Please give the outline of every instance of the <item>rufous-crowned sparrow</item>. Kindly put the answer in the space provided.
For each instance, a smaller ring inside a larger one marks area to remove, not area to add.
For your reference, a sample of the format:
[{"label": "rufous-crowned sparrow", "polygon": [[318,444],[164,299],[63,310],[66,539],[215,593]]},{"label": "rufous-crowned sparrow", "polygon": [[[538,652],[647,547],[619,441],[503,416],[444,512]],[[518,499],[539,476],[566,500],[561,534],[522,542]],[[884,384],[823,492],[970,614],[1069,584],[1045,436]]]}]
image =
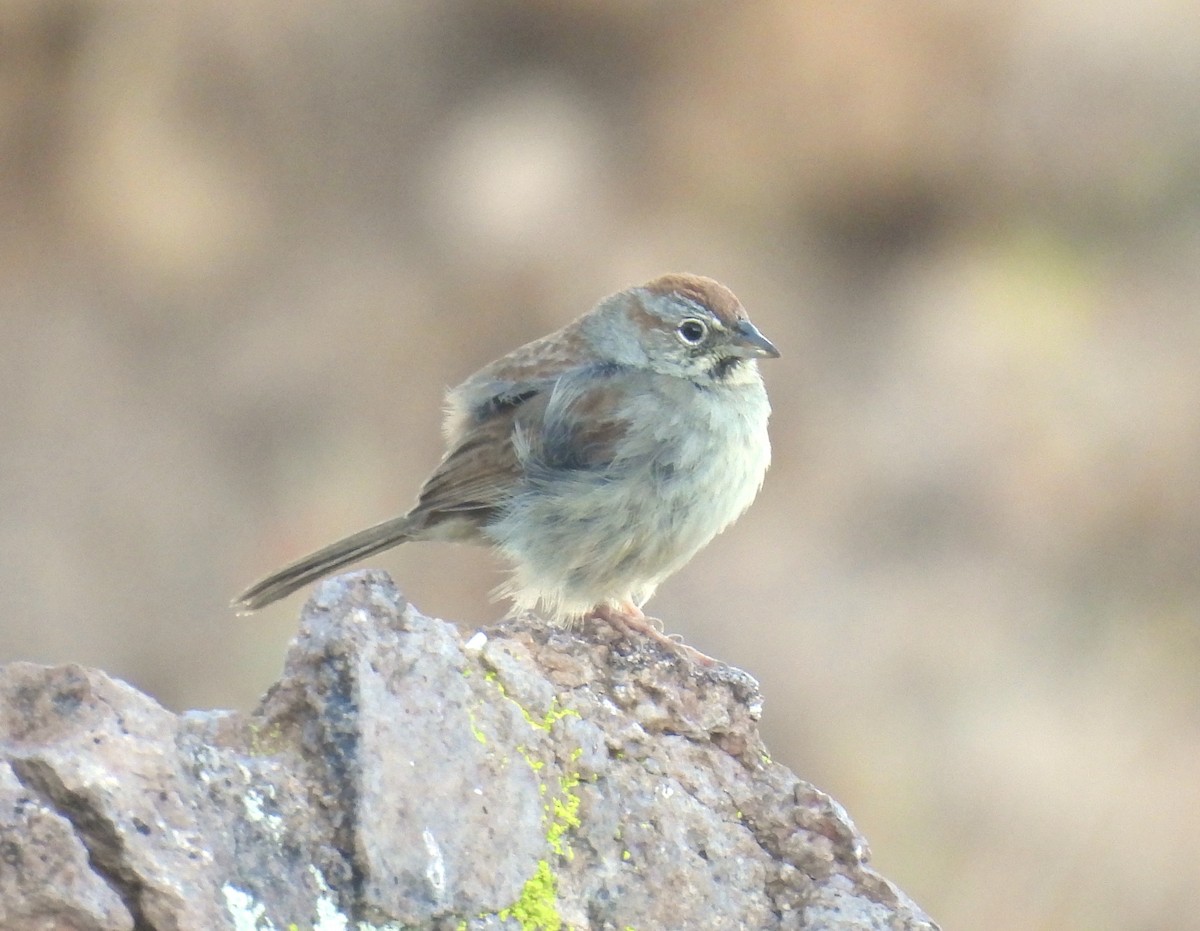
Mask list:
[{"label": "rufous-crowned sparrow", "polygon": [[573,322],[494,361],[449,392],[444,431],[448,449],[407,514],[353,534],[287,566],[250,587],[234,603],[244,611],[254,611],[335,570],[400,543],[417,540],[467,541],[492,545],[514,565],[512,577],[496,591],[512,599],[514,613],[541,608],[555,622],[597,615],[624,629],[663,639],[640,610],[658,586],[749,507],[761,485],[771,457],[767,428],[770,407],[755,359],[780,355],[774,345],[755,328],[734,293],[710,278],[674,273],[613,294]]}]

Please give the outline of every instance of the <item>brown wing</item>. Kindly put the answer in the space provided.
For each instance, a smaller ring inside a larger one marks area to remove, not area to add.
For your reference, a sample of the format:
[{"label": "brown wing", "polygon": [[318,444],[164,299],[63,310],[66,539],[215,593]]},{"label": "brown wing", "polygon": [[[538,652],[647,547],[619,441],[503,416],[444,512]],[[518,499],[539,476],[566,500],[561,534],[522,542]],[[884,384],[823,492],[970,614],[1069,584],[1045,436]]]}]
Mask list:
[{"label": "brown wing", "polygon": [[617,395],[623,391],[603,366],[561,375],[558,379],[507,387],[476,407],[470,421],[421,490],[411,516],[427,528],[454,518],[476,527],[486,523],[531,473],[605,469],[613,460],[615,447],[624,425],[610,413],[619,407]]},{"label": "brown wing", "polygon": [[553,472],[598,472],[609,468],[617,457],[617,446],[626,429],[625,420],[616,413],[624,408],[624,395],[635,388],[640,375],[613,367],[598,366],[581,373],[560,378],[549,398],[542,416],[540,430],[528,436],[527,466]]},{"label": "brown wing", "polygon": [[516,396],[515,403],[498,403],[465,430],[421,488],[412,516],[425,518],[425,525],[433,525],[450,516],[466,517],[477,525],[484,523],[511,492],[521,476],[521,467],[513,441],[519,413],[522,421],[539,419],[546,406],[546,392],[530,392]]}]

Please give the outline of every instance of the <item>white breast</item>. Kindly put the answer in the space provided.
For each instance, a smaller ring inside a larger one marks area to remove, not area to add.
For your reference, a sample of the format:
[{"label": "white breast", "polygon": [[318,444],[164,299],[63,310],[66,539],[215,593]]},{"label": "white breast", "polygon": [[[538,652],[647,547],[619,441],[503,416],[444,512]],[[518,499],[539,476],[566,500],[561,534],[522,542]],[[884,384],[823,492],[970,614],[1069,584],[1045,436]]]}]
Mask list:
[{"label": "white breast", "polygon": [[517,611],[543,607],[559,618],[577,617],[601,603],[644,602],[661,582],[684,565],[701,548],[748,509],[760,487],[771,458],[767,428],[769,403],[756,369],[734,383],[702,388],[681,379],[648,374],[626,397],[625,422],[630,425],[619,442],[617,460],[606,472],[566,472],[514,496],[513,505],[487,531],[514,564],[513,577],[501,592],[514,599]]}]

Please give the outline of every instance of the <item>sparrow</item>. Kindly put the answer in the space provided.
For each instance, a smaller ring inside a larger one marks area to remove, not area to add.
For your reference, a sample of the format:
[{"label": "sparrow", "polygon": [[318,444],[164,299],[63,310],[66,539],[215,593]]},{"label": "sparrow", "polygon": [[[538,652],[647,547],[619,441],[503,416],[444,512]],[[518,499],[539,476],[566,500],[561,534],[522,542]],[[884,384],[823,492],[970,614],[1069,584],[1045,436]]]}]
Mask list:
[{"label": "sparrow", "polygon": [[407,513],[348,536],[292,563],[252,585],[233,602],[243,612],[253,612],[338,569],[402,543],[424,540],[461,541],[492,546],[513,566],[510,578],[493,593],[512,600],[512,615],[539,611],[552,623],[568,623],[588,616],[608,621],[626,634],[642,634],[673,645],[641,611],[657,587],[751,506],[771,461],[767,428],[770,406],[756,360],[779,357],[779,351],[754,325],[734,293],[713,279],[690,274],[669,274],[610,295],[573,322],[490,363],[448,393],[444,430],[446,451]]}]

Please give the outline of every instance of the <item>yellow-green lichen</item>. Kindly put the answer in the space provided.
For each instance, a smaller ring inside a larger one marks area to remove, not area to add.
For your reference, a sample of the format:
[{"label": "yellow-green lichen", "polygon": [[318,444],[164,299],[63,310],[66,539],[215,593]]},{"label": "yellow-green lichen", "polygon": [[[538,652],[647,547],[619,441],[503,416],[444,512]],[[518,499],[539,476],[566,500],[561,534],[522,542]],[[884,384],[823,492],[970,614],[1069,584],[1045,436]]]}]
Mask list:
[{"label": "yellow-green lichen", "polygon": [[469,725],[472,733],[476,740],[482,745],[487,745],[487,738],[485,733],[479,726],[474,711],[470,708],[466,708],[469,721]]},{"label": "yellow-green lichen", "polygon": [[559,931],[562,927],[562,919],[557,908],[557,883],[549,864],[544,858],[539,863],[534,875],[525,883],[521,895],[513,905],[499,912],[498,917],[505,921],[510,917],[517,919],[525,931]]},{"label": "yellow-green lichen", "polygon": [[528,747],[523,744],[518,744],[515,749],[522,757],[533,772],[538,773],[545,765],[545,761],[537,758]]},{"label": "yellow-green lichen", "polygon": [[[552,699],[550,707],[540,722],[534,724],[544,731],[549,732],[554,723],[568,717],[581,718],[576,710],[561,706],[556,696]],[[582,756],[582,748],[577,748],[576,753]]]},{"label": "yellow-green lichen", "polygon": [[579,827],[581,823],[578,813],[580,805],[580,796],[574,791],[580,783],[579,774],[568,774],[559,778],[560,795],[553,800],[553,816],[547,832],[547,841],[556,854],[569,860],[573,858],[573,851],[569,845],[565,843],[565,836],[571,829]]},{"label": "yellow-green lichen", "polygon": [[501,697],[511,702],[530,726],[544,732],[549,732],[555,722],[567,717],[580,717],[579,713],[573,709],[563,707],[559,702],[557,697],[552,698],[550,706],[546,713],[540,718],[534,717],[521,703],[509,696],[506,688],[495,670],[489,670],[485,675],[485,680],[496,688]]},{"label": "yellow-green lichen", "polygon": [[[544,798],[553,795],[543,806],[547,845],[556,857],[568,860],[573,858],[574,852],[567,840],[569,832],[581,826],[579,812],[581,801],[577,791],[582,779],[578,771],[563,775],[557,779],[556,792],[543,776],[547,761],[538,757],[528,745],[521,743],[513,747],[538,778],[539,792]],[[557,880],[549,859],[540,859],[534,874],[525,882],[520,897],[510,906],[496,914],[502,919],[515,918],[525,931],[560,931],[564,925],[557,907]],[[550,705],[544,714],[536,716],[510,695],[494,669],[484,674],[484,680],[494,686],[500,696],[513,704],[525,722],[535,730],[549,735],[556,723],[567,717],[581,717],[576,710],[562,706],[557,697],[552,698]],[[482,744],[487,739],[471,714],[472,731]],[[580,746],[569,753],[569,763],[576,763],[584,754]]]},{"label": "yellow-green lichen", "polygon": [[287,748],[285,737],[282,727],[278,723],[274,722],[264,724],[252,719],[246,726],[248,741],[248,749],[251,754],[257,756],[267,756],[276,754]]}]

